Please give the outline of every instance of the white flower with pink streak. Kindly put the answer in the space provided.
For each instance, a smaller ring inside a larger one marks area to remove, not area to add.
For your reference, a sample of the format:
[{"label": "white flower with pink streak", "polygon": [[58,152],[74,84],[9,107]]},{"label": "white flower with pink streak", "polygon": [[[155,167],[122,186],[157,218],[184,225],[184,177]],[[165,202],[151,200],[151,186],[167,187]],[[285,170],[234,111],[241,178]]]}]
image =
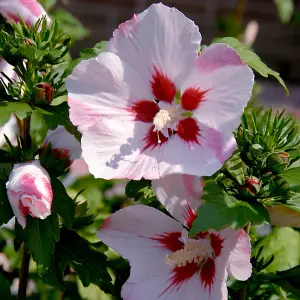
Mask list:
[{"label": "white flower with pink streak", "polygon": [[63,126],[59,126],[54,130],[49,130],[45,139],[44,143],[44,147],[50,144],[52,148],[53,153],[58,157],[56,158],[69,158],[72,162],[75,158],[76,159],[81,157],[81,146],[80,144],[73,135],[67,132]]},{"label": "white flower with pink streak", "polygon": [[[199,234],[194,238],[189,238],[187,221],[191,221],[192,211],[181,212],[187,215],[177,221],[157,210],[147,206],[137,205],[122,209],[110,216],[99,230],[97,236],[106,244],[130,261],[131,270],[130,277],[123,286],[121,295],[124,300],[180,300],[184,299],[195,300],[227,300],[227,291],[226,282],[228,273],[239,280],[246,280],[251,276],[250,251],[250,239],[244,230],[237,231],[227,228],[219,232],[211,231]],[[176,210],[180,209],[179,205]]]},{"label": "white flower with pink streak", "polygon": [[106,178],[157,179],[171,173],[183,173],[200,176],[212,174],[217,171],[228,157],[229,146],[233,132],[239,124],[244,107],[251,96],[254,76],[252,70],[242,62],[240,56],[232,49],[224,44],[214,44],[204,49],[199,56],[201,37],[198,27],[175,8],[170,8],[161,4],[153,4],[146,10],[123,24],[116,30],[108,43],[106,51],[95,58],[83,61],[78,65],[67,79],[66,84],[69,95],[70,117],[74,125],[78,126],[83,135],[82,142],[83,156],[89,166],[90,171],[95,177]]},{"label": "white flower with pink streak", "polygon": [[48,21],[50,21],[49,16],[48,18],[47,14],[41,5],[37,0],[0,0],[0,13],[8,20],[13,20],[17,22],[19,22],[20,21],[19,16],[20,16],[29,24],[34,24],[37,20],[43,16],[46,16]]},{"label": "white flower with pink streak", "polygon": [[6,184],[8,198],[11,206],[19,224],[25,229],[26,223],[26,216],[29,215],[36,218],[44,219],[51,214],[51,209],[53,194],[49,175],[45,169],[41,166],[39,161],[33,161],[31,162],[16,164],[10,174],[9,180]]}]

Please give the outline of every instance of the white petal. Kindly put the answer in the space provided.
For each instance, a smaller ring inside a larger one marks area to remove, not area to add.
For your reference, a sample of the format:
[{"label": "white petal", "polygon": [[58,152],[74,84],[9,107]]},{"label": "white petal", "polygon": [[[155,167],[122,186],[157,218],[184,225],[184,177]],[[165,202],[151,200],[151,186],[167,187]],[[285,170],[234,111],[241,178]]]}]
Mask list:
[{"label": "white petal", "polygon": [[160,3],[154,4],[140,14],[136,15],[129,21],[121,25],[119,29],[114,32],[114,36],[108,43],[107,50],[116,54],[123,60],[127,62],[134,67],[147,83],[150,81],[154,66],[161,70],[174,81],[176,86],[180,86],[182,79],[188,75],[200,48],[201,36],[198,28],[194,23],[175,8],[170,8]]},{"label": "white petal", "polygon": [[0,1],[0,12],[5,18],[10,19],[13,17],[18,18],[18,15],[22,16],[26,22],[34,24],[38,19],[44,15],[46,16],[48,21],[50,21],[50,20],[45,11],[41,5],[37,0],[4,0]]},{"label": "white petal", "polygon": [[207,91],[204,100],[200,102],[199,106],[194,112],[195,116],[203,123],[207,126],[220,132],[229,134],[236,129],[240,122],[240,119],[244,108],[251,97],[254,78],[252,70],[247,66],[240,63],[240,59],[234,50],[224,45],[212,45],[205,50],[199,57],[198,68],[193,71],[190,77],[186,81],[183,88],[196,87]]},{"label": "white petal", "polygon": [[158,210],[147,206],[135,205],[136,206],[127,207],[118,211],[110,216],[104,223],[97,233],[97,237],[125,258],[130,261],[131,269],[131,275],[127,283],[137,283],[152,276],[159,276],[160,270],[165,274],[169,274],[171,268],[164,262],[165,256],[171,252],[162,246],[158,241],[152,239],[168,233],[177,232],[181,232],[182,228],[181,224],[167,216]]},{"label": "white petal", "polygon": [[237,242],[234,249],[231,252],[229,257],[228,270],[229,274],[238,280],[246,280],[251,276],[252,270],[252,266],[250,262],[251,250],[251,245],[250,240],[247,234],[244,230],[240,230],[237,237]]},{"label": "white petal", "polygon": [[[97,178],[112,179],[122,178],[139,179],[143,177],[148,178],[159,178],[158,163],[156,158],[147,154],[147,151],[142,152],[145,142],[143,141],[150,127],[148,123],[102,119],[98,124],[88,128],[88,131],[83,135],[82,142],[83,157],[88,165],[90,173]],[[153,150],[154,155],[159,150]]]},{"label": "white petal", "polygon": [[51,143],[52,149],[62,150],[61,151],[65,150],[69,151],[71,160],[78,158],[80,158],[81,154],[81,148],[80,144],[75,138],[72,134],[68,133],[63,126],[59,126],[54,130],[49,130],[45,139],[44,144],[46,144]]},{"label": "white petal", "polygon": [[131,115],[128,109],[136,100],[152,99],[148,82],[143,81],[141,77],[128,63],[123,61],[115,54],[106,52],[101,54],[96,58],[91,59],[80,62],[78,66],[76,66],[71,75],[67,78],[66,83],[69,98],[68,101],[70,108],[70,119],[74,125],[79,125],[79,130],[84,131],[90,126],[98,122],[99,119],[105,117],[112,117],[123,118]]},{"label": "white petal", "polygon": [[158,199],[162,204],[170,213],[171,215],[183,224],[187,226],[187,219],[186,217],[190,207],[195,212],[201,203],[200,197],[202,193],[202,182],[200,177],[189,175],[173,174],[175,175],[168,175],[164,177],[157,180],[152,180],[152,186],[155,192]]}]

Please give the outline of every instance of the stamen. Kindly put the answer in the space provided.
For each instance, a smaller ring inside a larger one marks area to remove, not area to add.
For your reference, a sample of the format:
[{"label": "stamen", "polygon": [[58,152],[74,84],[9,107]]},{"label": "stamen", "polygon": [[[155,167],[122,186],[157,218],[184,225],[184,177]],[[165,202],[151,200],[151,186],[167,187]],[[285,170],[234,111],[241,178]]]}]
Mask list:
[{"label": "stamen", "polygon": [[189,241],[184,247],[184,248],[166,256],[165,261],[169,266],[174,266],[181,267],[186,266],[187,263],[200,263],[207,258],[208,254],[207,249],[207,245],[196,240],[194,241]]}]

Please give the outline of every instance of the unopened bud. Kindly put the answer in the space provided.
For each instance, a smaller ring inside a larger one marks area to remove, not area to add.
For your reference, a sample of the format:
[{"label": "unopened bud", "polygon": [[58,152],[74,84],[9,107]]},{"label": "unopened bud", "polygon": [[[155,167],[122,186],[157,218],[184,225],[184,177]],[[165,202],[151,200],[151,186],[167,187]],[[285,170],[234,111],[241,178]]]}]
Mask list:
[{"label": "unopened bud", "polygon": [[249,195],[255,195],[259,192],[261,183],[260,182],[256,177],[252,177],[248,179],[247,179],[244,184],[239,187],[243,190],[245,190],[251,194]]},{"label": "unopened bud", "polygon": [[37,89],[38,87],[40,89],[39,93],[38,91],[37,100],[44,99],[47,104],[50,104],[52,101],[54,89],[53,88],[49,83],[41,83],[37,85]]},{"label": "unopened bud", "polygon": [[19,224],[25,229],[26,224],[26,216],[29,215],[36,218],[44,219],[51,214],[51,210],[53,194],[49,176],[46,170],[41,166],[39,161],[32,161],[32,162],[16,164],[11,172],[9,176],[9,180],[6,184],[8,198],[13,211]]},{"label": "unopened bud", "polygon": [[268,156],[266,164],[268,169],[273,172],[276,173],[280,173],[285,170],[288,166],[289,162],[289,157],[288,153],[284,152],[280,152],[282,153],[275,153]]}]

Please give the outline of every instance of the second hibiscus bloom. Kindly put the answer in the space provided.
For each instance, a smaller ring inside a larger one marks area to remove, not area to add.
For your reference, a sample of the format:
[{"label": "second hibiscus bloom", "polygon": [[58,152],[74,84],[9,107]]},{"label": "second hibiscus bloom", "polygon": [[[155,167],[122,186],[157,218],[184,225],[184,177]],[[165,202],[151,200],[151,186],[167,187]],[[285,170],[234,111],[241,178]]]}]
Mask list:
[{"label": "second hibiscus bloom", "polygon": [[236,52],[224,44],[215,44],[207,48],[198,55],[200,47],[201,37],[198,27],[178,10],[159,4],[153,4],[146,10],[120,26],[114,33],[107,46],[107,50],[96,58],[81,62],[75,69],[67,81],[67,87],[69,94],[70,118],[83,134],[82,142],[83,156],[88,164],[91,173],[96,177],[107,178],[157,179],[171,173],[183,173],[201,176],[211,175],[220,168],[232,151],[232,133],[239,124],[243,109],[251,95],[253,82],[253,71],[243,63]]}]

